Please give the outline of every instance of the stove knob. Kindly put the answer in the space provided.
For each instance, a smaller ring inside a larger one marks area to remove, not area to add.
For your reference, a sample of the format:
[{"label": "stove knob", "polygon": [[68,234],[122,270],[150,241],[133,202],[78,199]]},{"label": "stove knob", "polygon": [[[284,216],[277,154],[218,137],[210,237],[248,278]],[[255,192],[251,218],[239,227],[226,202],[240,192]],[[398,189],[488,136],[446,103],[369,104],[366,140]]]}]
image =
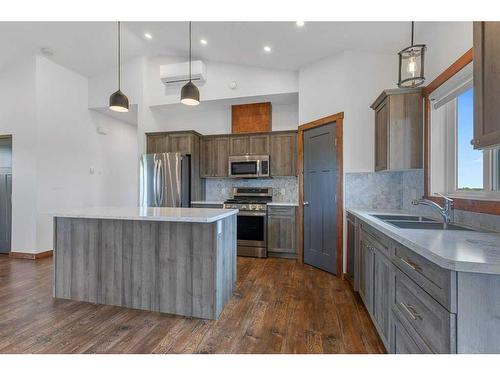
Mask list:
[{"label": "stove knob", "polygon": [[247,206],[248,205],[243,205],[242,204],[241,209],[244,210],[248,209]]}]

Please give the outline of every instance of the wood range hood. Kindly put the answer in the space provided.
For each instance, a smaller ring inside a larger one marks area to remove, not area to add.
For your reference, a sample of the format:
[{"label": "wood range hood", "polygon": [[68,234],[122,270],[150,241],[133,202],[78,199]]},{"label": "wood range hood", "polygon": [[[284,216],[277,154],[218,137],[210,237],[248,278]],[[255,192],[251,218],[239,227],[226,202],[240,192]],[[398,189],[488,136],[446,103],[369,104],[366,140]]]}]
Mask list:
[{"label": "wood range hood", "polygon": [[244,133],[268,132],[272,130],[272,107],[271,102],[264,102],[258,103],[236,105],[232,105],[231,111],[232,119],[232,123],[231,130],[233,134]]}]

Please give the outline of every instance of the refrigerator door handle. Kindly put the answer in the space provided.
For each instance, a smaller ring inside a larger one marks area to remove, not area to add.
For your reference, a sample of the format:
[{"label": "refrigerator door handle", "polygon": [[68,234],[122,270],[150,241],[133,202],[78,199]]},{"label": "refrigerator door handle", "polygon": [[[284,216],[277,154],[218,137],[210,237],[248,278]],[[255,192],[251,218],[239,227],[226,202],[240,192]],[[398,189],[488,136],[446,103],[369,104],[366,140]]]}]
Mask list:
[{"label": "refrigerator door handle", "polygon": [[153,198],[155,206],[158,206],[157,191],[157,183],[158,165],[158,161],[155,157],[154,159],[153,178]]},{"label": "refrigerator door handle", "polygon": [[164,197],[164,168],[165,168],[161,159],[159,161],[158,175],[159,175],[158,183],[159,181],[159,188],[160,194],[158,204],[157,204],[159,207],[163,205],[162,204]]}]

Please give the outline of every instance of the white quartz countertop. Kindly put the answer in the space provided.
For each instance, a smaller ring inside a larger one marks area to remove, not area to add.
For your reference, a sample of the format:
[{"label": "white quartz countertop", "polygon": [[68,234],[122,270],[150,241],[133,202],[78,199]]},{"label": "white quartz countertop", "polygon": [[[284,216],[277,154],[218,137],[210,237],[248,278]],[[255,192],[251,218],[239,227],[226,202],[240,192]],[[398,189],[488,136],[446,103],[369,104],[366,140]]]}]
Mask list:
[{"label": "white quartz countertop", "polygon": [[445,230],[401,229],[369,215],[372,214],[412,214],[399,210],[347,209],[351,213],[394,240],[400,243],[438,265],[444,268],[456,271],[492,274],[500,274],[500,234],[496,233],[467,231]]},{"label": "white quartz countertop", "polygon": [[239,210],[229,209],[188,208],[152,207],[90,207],[88,208],[78,208],[61,210],[48,214],[55,217],[84,218],[107,219],[130,220],[158,221],[171,222],[212,223],[229,216],[237,214]]},{"label": "white quartz countertop", "polygon": [[296,202],[270,202],[266,204],[269,206],[281,206],[290,207],[294,207],[298,206],[298,203]]}]

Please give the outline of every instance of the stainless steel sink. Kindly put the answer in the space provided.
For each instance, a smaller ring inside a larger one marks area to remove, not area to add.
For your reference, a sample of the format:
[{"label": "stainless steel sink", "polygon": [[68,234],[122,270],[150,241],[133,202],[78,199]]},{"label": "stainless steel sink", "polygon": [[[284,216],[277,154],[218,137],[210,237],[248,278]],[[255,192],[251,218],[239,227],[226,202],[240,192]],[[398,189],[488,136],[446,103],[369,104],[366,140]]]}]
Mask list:
[{"label": "stainless steel sink", "polygon": [[426,217],[425,217],[414,215],[407,215],[385,214],[372,214],[371,216],[384,221],[392,220],[403,221],[411,221],[422,222],[420,221],[429,222],[435,222],[437,221]]},{"label": "stainless steel sink", "polygon": [[411,221],[389,220],[383,220],[387,223],[395,226],[399,228],[408,229],[425,229],[448,230],[471,231],[476,231],[473,229],[465,227],[455,224],[447,224],[445,228],[445,223],[432,221],[431,222],[427,221]]}]

